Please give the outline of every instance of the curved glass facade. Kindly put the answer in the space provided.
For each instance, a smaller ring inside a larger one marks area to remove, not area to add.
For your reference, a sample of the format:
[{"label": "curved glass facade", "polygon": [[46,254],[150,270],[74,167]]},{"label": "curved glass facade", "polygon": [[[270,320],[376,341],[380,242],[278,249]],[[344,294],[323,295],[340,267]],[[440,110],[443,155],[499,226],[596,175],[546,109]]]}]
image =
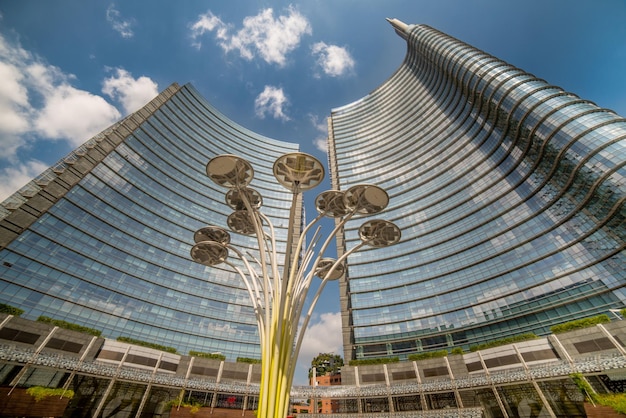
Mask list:
[{"label": "curved glass facade", "polygon": [[[394,23],[399,34],[407,40],[408,52],[402,65],[384,84],[362,99],[332,111],[329,140],[333,186],[344,190],[358,183],[374,183],[386,189],[392,198],[384,216],[402,228],[403,242],[390,248],[359,252],[349,257],[348,279],[341,283],[345,359],[393,356],[403,357],[414,352],[473,345],[525,333],[547,334],[552,325],[625,307],[626,300],[626,224],[626,119],[612,113],[425,25],[410,26]],[[358,239],[358,220],[345,227],[345,248],[351,248]]]},{"label": "curved glass facade", "polygon": [[[279,252],[284,253],[291,194],[277,184],[272,172],[273,162],[281,155],[298,150],[298,145],[267,138],[239,126],[218,112],[190,86],[173,85],[144,108],[97,136],[3,203],[0,233],[0,302],[23,309],[25,319],[35,319],[42,315],[101,330],[108,339],[123,336],[172,347],[185,354],[190,350],[223,353],[230,361],[239,356],[254,358],[260,356],[257,326],[244,284],[238,275],[224,268],[210,268],[192,262],[189,255],[195,230],[207,224],[224,226],[231,210],[225,203],[225,190],[218,187],[206,176],[205,167],[209,159],[219,154],[236,154],[250,161],[256,173],[252,186],[264,196],[264,213],[275,223]],[[233,234],[233,243],[245,251],[257,248],[256,239]]]}]

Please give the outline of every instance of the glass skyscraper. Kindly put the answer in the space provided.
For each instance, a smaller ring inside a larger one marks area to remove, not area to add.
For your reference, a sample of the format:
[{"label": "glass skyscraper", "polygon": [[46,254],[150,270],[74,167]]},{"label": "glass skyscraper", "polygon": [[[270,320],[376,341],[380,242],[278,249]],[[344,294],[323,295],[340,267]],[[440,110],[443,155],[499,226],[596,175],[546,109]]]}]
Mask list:
[{"label": "glass skyscraper", "polygon": [[[108,339],[122,336],[175,348],[184,355],[190,350],[223,354],[232,362],[237,357],[259,358],[260,354],[256,321],[243,283],[238,275],[226,269],[204,267],[191,261],[190,254],[194,231],[207,224],[224,226],[231,210],[225,203],[224,192],[206,176],[205,167],[210,158],[220,154],[236,154],[250,161],[256,171],[253,185],[264,197],[264,212],[276,225],[279,252],[284,254],[291,193],[276,185],[271,167],[278,156],[298,150],[298,145],[267,138],[239,126],[218,112],[189,85],[179,87],[175,83],[143,108],[91,139],[4,202],[0,214],[0,302],[23,309],[25,319],[36,319],[41,315],[100,330]],[[244,251],[254,251],[256,238],[233,235],[233,242]]]},{"label": "glass skyscraper", "polygon": [[[626,260],[626,120],[429,27],[390,21],[409,47],[405,61],[389,80],[361,100],[332,111],[329,121],[329,161],[333,188],[344,190],[371,182],[389,192],[390,204],[380,216],[400,226],[403,240],[394,246],[351,254],[340,288],[346,361],[394,356],[407,361],[379,364],[355,363],[342,367],[342,386],[293,386],[292,399],[309,399],[311,407],[328,398],[346,415],[504,417],[530,416],[587,417],[586,398],[572,374],[601,394],[624,391],[626,363],[626,309],[616,314],[609,323],[457,355],[438,355],[523,333],[548,334],[550,325],[625,308]],[[205,167],[210,158],[227,153],[240,155],[254,166],[253,186],[264,198],[262,210],[276,228],[278,257],[284,256],[292,194],[276,183],[273,171],[275,158],[298,150],[298,146],[252,133],[219,113],[191,86],[172,85],[141,109],[91,139],[0,204],[0,305],[0,333],[0,414],[20,416],[37,413],[60,416],[157,417],[187,415],[186,407],[221,416],[252,416],[259,402],[262,365],[234,361],[236,357],[259,358],[257,326],[246,289],[235,272],[191,262],[194,231],[208,224],[225,226],[230,212],[224,191],[206,176]],[[71,399],[54,396],[36,406],[26,388],[42,385],[74,393]],[[350,221],[337,239],[339,254],[358,243],[361,220]],[[101,330],[102,338],[35,320],[41,315]],[[178,349],[178,354],[113,340],[118,335]],[[234,245],[254,255],[257,238],[233,234]],[[295,233],[302,223],[302,201],[296,201]],[[225,354],[227,360],[212,358],[188,351]],[[409,354],[438,350],[426,359]]]},{"label": "glass skyscraper", "polygon": [[[471,346],[524,333],[547,334],[551,325],[624,308],[626,296],[626,207],[626,120],[609,110],[601,108],[426,25],[408,25],[395,19],[389,21],[409,47],[404,62],[386,82],[358,101],[333,110],[330,117],[329,148],[333,187],[344,190],[356,184],[373,183],[386,189],[391,199],[384,216],[402,228],[403,241],[392,248],[361,252],[348,257],[348,277],[340,284],[345,358],[405,357],[411,353]],[[358,221],[347,223],[344,242],[339,240],[340,251],[358,241]]]}]

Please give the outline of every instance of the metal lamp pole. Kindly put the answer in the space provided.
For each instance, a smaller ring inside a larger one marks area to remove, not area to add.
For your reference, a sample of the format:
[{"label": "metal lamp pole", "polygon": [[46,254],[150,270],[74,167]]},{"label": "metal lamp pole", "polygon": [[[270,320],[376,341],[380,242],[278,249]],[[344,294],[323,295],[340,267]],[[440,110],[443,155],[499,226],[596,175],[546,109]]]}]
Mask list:
[{"label": "metal lamp pole", "polygon": [[[211,159],[206,166],[207,175],[217,184],[227,188],[226,202],[234,211],[227,219],[228,228],[236,233],[257,237],[259,255],[245,254],[230,244],[230,232],[216,226],[203,227],[194,234],[195,244],[191,250],[191,259],[208,267],[225,263],[241,277],[252,302],[260,336],[262,370],[257,417],[285,418],[288,414],[289,398],[298,356],[306,329],[315,306],[327,282],[342,277],[345,272],[345,258],[365,246],[384,247],[397,243],[402,235],[396,224],[383,220],[371,220],[363,224],[358,231],[362,242],[347,251],[339,259],[323,258],[324,251],[349,219],[358,215],[372,215],[385,209],[389,200],[387,193],[375,185],[356,185],[345,191],[329,190],[318,195],[315,201],[318,216],[301,231],[294,226],[299,194],[318,185],[324,179],[324,168],[317,159],[305,153],[291,153],[279,157],[274,164],[273,173],[279,183],[291,191],[293,195],[288,228],[287,245],[281,271],[276,246],[274,228],[270,220],[261,212],[262,196],[249,185],[255,175],[249,161],[233,155],[220,155]],[[306,234],[324,217],[336,218],[335,227],[316,252],[315,248],[321,241],[320,226],[313,232],[310,246],[305,246]],[[302,315],[313,278],[316,274],[321,281],[304,317]],[[243,268],[228,261],[229,250],[243,263]],[[291,255],[296,254],[302,253],[301,258]],[[302,322],[300,332],[298,328],[301,317]]]}]

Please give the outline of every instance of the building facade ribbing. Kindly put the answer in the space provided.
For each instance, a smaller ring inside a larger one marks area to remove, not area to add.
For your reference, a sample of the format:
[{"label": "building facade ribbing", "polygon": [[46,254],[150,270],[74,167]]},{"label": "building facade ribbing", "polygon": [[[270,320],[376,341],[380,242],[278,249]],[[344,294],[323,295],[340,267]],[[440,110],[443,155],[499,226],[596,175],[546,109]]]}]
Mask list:
[{"label": "building facade ribbing", "polygon": [[[400,356],[422,351],[461,348],[529,332],[545,336],[552,325],[625,307],[626,274],[626,208],[626,120],[611,111],[599,107],[426,25],[407,25],[397,20],[390,20],[397,33],[407,41],[407,56],[397,71],[377,89],[356,102],[334,109],[329,120],[330,169],[334,188],[345,189],[360,183],[374,183],[386,189],[392,199],[384,216],[402,228],[403,242],[393,247],[354,254],[348,258],[348,276],[340,284],[345,359]],[[358,240],[358,222],[349,222],[338,246],[340,251]]]},{"label": "building facade ribbing", "polygon": [[[3,203],[0,227],[0,302],[25,310],[23,318],[32,319],[45,316],[99,330],[109,339],[121,336],[174,348],[185,355],[189,350],[223,354],[233,362],[237,357],[260,358],[259,339],[255,317],[243,282],[238,275],[226,268],[209,268],[193,262],[189,255],[195,230],[207,224],[225,226],[230,209],[225,203],[224,192],[206,176],[205,167],[209,159],[220,154],[237,154],[251,162],[255,170],[253,185],[264,197],[264,212],[277,226],[277,250],[284,255],[291,194],[276,186],[271,167],[278,156],[298,150],[298,145],[268,138],[245,129],[218,112],[190,85],[180,87],[174,83],[143,108],[91,139]],[[234,235],[233,242],[245,251],[253,251],[257,247],[256,238]]]}]

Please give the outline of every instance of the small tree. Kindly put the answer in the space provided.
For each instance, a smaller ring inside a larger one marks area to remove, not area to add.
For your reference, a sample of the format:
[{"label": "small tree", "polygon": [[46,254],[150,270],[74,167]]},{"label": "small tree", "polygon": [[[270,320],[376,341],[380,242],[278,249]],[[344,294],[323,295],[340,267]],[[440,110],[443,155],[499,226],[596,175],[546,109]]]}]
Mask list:
[{"label": "small tree", "polygon": [[314,367],[316,370],[316,375],[320,376],[328,374],[337,374],[342,366],[345,364],[341,356],[335,354],[329,353],[321,353],[312,359],[311,364],[311,368],[309,371],[309,378],[312,377],[312,371]]}]

